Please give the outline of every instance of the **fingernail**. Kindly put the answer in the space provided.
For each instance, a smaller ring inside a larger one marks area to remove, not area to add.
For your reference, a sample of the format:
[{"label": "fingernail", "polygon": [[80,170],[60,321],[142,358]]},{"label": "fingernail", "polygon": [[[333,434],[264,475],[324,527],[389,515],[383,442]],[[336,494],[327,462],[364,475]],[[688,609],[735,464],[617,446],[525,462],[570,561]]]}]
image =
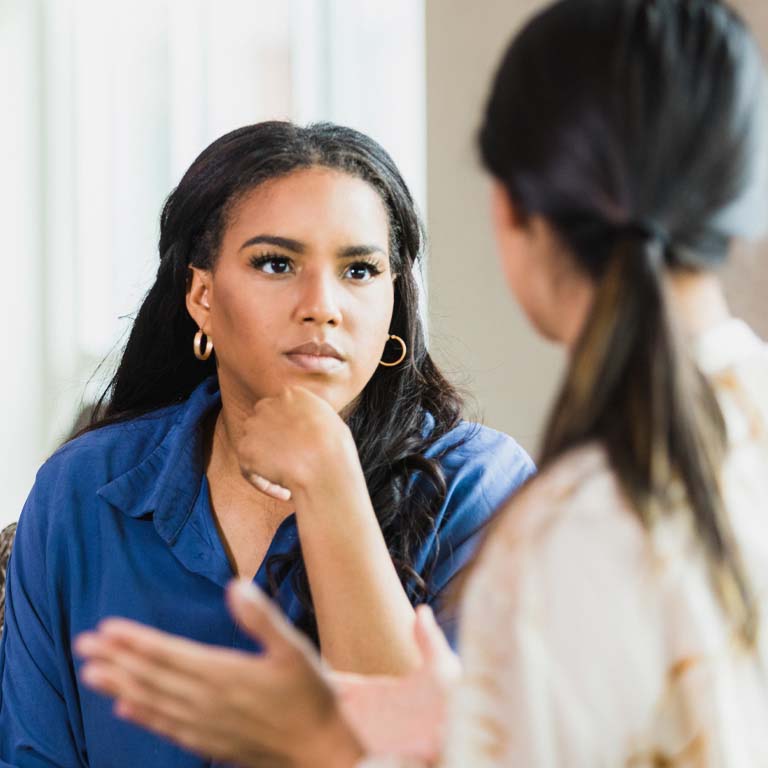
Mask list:
[{"label": "fingernail", "polygon": [[73,646],[75,653],[79,655],[88,655],[89,651],[93,649],[93,646],[91,637],[87,635],[80,635],[75,638]]},{"label": "fingernail", "polygon": [[427,622],[433,625],[437,623],[432,608],[427,604],[420,604],[417,609],[418,614],[422,617],[422,620]]},{"label": "fingernail", "polygon": [[252,582],[245,579],[237,579],[234,585],[234,589],[238,592],[240,596],[249,601],[254,603],[259,602],[260,596],[258,588],[254,586]]},{"label": "fingernail", "polygon": [[259,475],[255,473],[249,473],[248,476],[249,481],[260,490],[265,491],[268,487],[268,483],[264,478]]},{"label": "fingernail", "polygon": [[98,670],[93,668],[92,666],[87,665],[81,668],[80,675],[81,680],[89,687],[97,687],[101,680],[101,676]]}]

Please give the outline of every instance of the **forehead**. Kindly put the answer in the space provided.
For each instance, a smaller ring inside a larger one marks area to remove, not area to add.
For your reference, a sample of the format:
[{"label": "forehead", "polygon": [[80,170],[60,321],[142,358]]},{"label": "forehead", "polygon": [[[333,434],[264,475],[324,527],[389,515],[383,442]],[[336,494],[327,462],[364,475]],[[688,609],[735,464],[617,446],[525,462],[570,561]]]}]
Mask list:
[{"label": "forehead", "polygon": [[388,249],[389,224],[385,204],[376,189],[366,181],[340,171],[316,167],[296,171],[265,183],[245,194],[232,210],[224,236],[225,248],[228,240],[244,241],[258,234],[278,235],[295,239],[310,244],[328,240],[350,244],[370,243]]}]

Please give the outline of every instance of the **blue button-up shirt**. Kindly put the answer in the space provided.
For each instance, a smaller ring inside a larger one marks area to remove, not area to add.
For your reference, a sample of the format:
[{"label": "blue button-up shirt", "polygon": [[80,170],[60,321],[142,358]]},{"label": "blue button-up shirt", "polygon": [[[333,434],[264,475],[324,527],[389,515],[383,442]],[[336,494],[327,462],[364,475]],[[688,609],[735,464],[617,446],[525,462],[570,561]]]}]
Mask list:
[{"label": "blue button-up shirt", "polygon": [[[103,427],[65,445],[41,468],[21,516],[8,573],[5,629],[0,647],[0,765],[77,767],[168,766],[192,768],[207,762],[111,714],[111,702],[83,686],[76,675],[80,662],[71,655],[73,637],[111,615],[128,617],[202,642],[257,651],[255,644],[236,627],[225,606],[222,589],[234,575],[213,521],[204,469],[202,424],[207,414],[221,404],[215,379],[201,383],[186,402],[122,424]],[[530,458],[510,437],[466,422],[439,440],[429,451],[432,456],[465,439],[440,461],[449,487],[436,523],[440,544],[431,582],[437,596],[469,558],[481,529],[496,507],[534,471]],[[279,526],[254,582],[267,587],[266,562],[274,555],[294,550],[298,535],[294,515]],[[287,573],[281,574],[276,600],[293,622],[305,613]],[[434,535],[417,554],[415,568],[422,569],[436,544]]]}]

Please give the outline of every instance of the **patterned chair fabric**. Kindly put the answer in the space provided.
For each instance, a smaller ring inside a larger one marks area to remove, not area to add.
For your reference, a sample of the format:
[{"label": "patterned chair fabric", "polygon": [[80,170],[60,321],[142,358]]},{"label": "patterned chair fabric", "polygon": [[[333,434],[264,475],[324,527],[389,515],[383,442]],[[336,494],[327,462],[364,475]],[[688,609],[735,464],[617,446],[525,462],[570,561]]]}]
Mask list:
[{"label": "patterned chair fabric", "polygon": [[13,523],[0,532],[0,634],[2,631],[4,620],[5,592],[6,571],[16,530],[16,523]]}]

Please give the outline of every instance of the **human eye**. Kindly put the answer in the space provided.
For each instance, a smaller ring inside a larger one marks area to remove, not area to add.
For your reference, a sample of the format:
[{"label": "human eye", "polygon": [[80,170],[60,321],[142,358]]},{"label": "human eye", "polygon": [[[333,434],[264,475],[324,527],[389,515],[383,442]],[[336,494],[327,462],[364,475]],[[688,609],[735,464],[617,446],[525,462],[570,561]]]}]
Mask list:
[{"label": "human eye", "polygon": [[344,277],[345,277],[357,282],[366,282],[381,274],[382,270],[378,264],[372,261],[363,260],[359,260],[349,265],[344,269]]},{"label": "human eye", "polygon": [[284,255],[270,253],[257,256],[253,256],[250,260],[251,266],[260,271],[266,274],[275,275],[282,275],[289,274],[293,268],[292,260]]}]

